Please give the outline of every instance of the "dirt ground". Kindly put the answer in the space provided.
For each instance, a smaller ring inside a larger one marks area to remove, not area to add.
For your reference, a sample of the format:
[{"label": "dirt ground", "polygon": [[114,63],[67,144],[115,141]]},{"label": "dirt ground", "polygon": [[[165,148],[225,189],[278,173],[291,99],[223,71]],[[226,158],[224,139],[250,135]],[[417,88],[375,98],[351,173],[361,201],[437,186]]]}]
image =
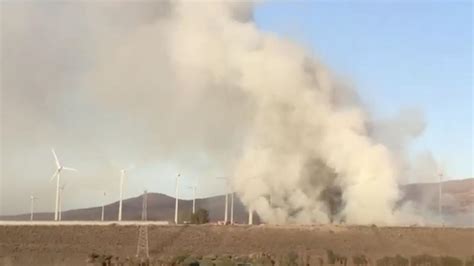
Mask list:
[{"label": "dirt ground", "polygon": [[[219,254],[246,255],[262,252],[270,254],[285,254],[291,251],[309,254],[322,255],[331,250],[344,256],[363,255],[372,258],[397,255],[408,256],[427,254],[436,256],[443,255],[455,256],[463,259],[474,254],[474,228],[446,228],[400,227],[352,226],[318,225],[310,226],[272,226],[268,225],[252,226],[227,226],[203,225],[201,226],[149,226],[149,242],[150,256],[154,257],[187,254],[200,255]],[[126,257],[135,255],[137,246],[138,226],[120,226],[116,225],[104,226],[10,226],[0,226],[0,265],[52,265],[86,265],[86,258],[93,253]]]}]

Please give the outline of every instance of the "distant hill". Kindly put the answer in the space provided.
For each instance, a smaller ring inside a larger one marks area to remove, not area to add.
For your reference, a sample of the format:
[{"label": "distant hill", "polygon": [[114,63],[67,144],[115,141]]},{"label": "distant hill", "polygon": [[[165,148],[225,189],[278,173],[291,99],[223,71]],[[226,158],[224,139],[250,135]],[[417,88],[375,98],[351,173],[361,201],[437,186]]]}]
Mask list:
[{"label": "distant hill", "polygon": [[[442,204],[444,212],[449,213],[472,212],[474,205],[474,178],[468,178],[470,179],[458,180],[454,180],[443,182],[441,187],[442,189]],[[410,200],[422,204],[427,204],[429,208],[434,210],[438,208],[439,191],[439,183],[419,183],[415,184],[411,184],[404,186],[402,190],[405,194],[405,200]]]},{"label": "distant hill", "polygon": [[[441,197],[443,218],[446,224],[465,226],[474,226],[474,178],[468,178],[470,179],[457,180],[453,180],[442,182],[442,199]],[[420,209],[429,211],[424,216],[430,215],[436,218],[439,218],[438,212],[439,192],[439,183],[417,183],[403,186],[401,190],[404,194],[402,202],[410,201],[414,206]]]},{"label": "distant hill", "polygon": [[[448,181],[442,183],[443,194],[442,198],[443,212],[447,224],[458,225],[474,225],[474,178]],[[426,215],[432,215],[437,218],[438,198],[438,183],[417,183],[402,186],[401,190],[404,196],[400,203],[404,203],[410,201],[414,206],[427,211]],[[148,193],[148,220],[170,221],[174,221],[174,212],[175,198],[157,193]],[[203,208],[209,211],[211,222],[216,222],[224,219],[224,196],[217,196],[213,197],[198,199],[196,201],[197,208]],[[101,213],[101,207],[90,207],[92,208],[79,209],[64,211],[62,215],[63,220],[96,220],[100,219]],[[123,220],[141,220],[142,196],[138,197],[130,198],[123,201]],[[234,201],[234,221],[238,223],[247,223],[248,219],[248,214],[246,208],[236,195]],[[118,206],[118,201],[105,206],[105,220],[111,221],[117,220]],[[192,200],[179,200],[180,212],[180,218],[190,214],[192,209]],[[0,220],[29,220],[29,214],[22,214],[11,216],[0,216]],[[53,220],[53,213],[35,213],[35,220]],[[259,224],[259,219],[258,215],[254,214],[254,222]]]},{"label": "distant hill", "polygon": [[[175,198],[159,193],[148,193],[148,207],[147,212],[148,220],[169,221],[174,222]],[[211,222],[215,222],[224,220],[224,216],[225,196],[217,196],[209,198],[196,199],[196,209],[203,208],[208,210]],[[62,212],[62,220],[99,220],[101,216],[101,207],[90,207],[92,208],[76,209]],[[141,218],[143,195],[123,200],[123,209],[122,220],[140,220]],[[248,223],[248,212],[237,196],[234,196],[234,222],[239,223]],[[109,204],[104,207],[104,220],[111,221],[117,220],[119,204],[118,201],[113,203]],[[180,221],[192,212],[192,200],[179,200],[179,211]],[[21,214],[10,216],[0,216],[0,220],[29,220],[29,214]],[[35,213],[35,220],[52,220],[55,213]],[[254,214],[254,222],[259,223],[259,219],[258,215]],[[229,195],[229,220],[230,218],[230,206],[231,198]]]}]

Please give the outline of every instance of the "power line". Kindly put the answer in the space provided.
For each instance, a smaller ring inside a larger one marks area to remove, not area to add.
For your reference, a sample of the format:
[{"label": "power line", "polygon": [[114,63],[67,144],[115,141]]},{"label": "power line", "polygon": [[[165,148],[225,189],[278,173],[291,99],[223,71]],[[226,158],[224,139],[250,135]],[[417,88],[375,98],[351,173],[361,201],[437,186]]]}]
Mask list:
[{"label": "power line", "polygon": [[[143,224],[139,226],[139,230],[137,248],[137,252],[136,256],[139,258],[149,258],[149,251],[148,232],[148,228],[146,224]],[[147,191],[145,190],[143,195],[142,212],[142,221],[147,221]]]}]

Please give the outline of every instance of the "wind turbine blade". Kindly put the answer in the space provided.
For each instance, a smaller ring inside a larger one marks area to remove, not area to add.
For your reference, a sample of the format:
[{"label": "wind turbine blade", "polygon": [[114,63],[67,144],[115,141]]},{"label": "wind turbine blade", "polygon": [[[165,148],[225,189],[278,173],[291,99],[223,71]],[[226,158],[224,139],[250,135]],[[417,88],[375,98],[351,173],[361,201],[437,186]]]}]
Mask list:
[{"label": "wind turbine blade", "polygon": [[51,178],[50,181],[51,183],[53,181],[56,176],[57,178],[57,174],[58,175],[60,170],[58,169],[57,169]]},{"label": "wind turbine blade", "polygon": [[60,164],[57,156],[54,149],[52,149],[52,152],[55,159],[55,161],[57,168],[59,168],[62,166]]},{"label": "wind turbine blade", "polygon": [[136,167],[133,165],[127,168],[124,168],[120,170],[123,175],[124,173],[124,175],[129,171],[134,169]]},{"label": "wind turbine blade", "polygon": [[64,170],[66,170],[78,172],[78,170],[73,168],[67,167],[63,167]]}]

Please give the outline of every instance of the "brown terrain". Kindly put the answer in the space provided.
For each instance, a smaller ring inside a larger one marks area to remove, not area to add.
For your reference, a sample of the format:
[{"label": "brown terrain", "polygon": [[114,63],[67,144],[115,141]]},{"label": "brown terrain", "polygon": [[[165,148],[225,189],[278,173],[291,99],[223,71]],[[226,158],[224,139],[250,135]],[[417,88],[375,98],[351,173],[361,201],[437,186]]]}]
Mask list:
[{"label": "brown terrain", "polygon": [[[473,191],[474,179],[458,180],[443,183],[443,211],[446,216],[461,217],[464,227],[423,227],[419,226],[399,227],[360,226],[338,225],[236,225],[232,226],[204,225],[149,225],[148,230],[150,257],[157,260],[149,265],[315,265],[320,266],[324,264],[344,266],[348,265],[405,266],[472,266],[474,262],[474,228],[472,228]],[[138,233],[139,225],[0,225],[0,265],[65,265],[139,265],[131,263],[137,251]],[[437,205],[437,184],[415,184],[404,186],[405,201],[409,200],[420,206],[428,206],[435,212]],[[148,194],[148,220],[170,220],[173,216],[173,198],[158,194]],[[224,205],[223,196],[198,200],[198,207],[209,209],[212,221],[222,220]],[[96,220],[100,215],[100,207],[63,212],[63,217],[67,220]],[[126,199],[124,207],[125,220],[138,220],[141,212],[141,197]],[[237,223],[244,223],[248,216],[241,202],[236,199],[235,215]],[[106,206],[106,219],[116,220],[117,203]],[[182,213],[189,213],[191,206],[191,201],[181,201]],[[179,258],[199,258],[199,264],[186,263],[182,261],[178,264]],[[27,214],[18,216],[2,217],[2,220],[27,220]],[[245,258],[249,264],[238,264],[229,260],[230,254],[234,258]],[[37,216],[44,220],[51,220],[52,214],[48,213]],[[298,260],[296,264],[287,260],[297,253]],[[365,262],[361,264],[358,256],[363,256]],[[269,260],[257,262],[256,257]],[[334,261],[334,255],[342,260]],[[228,260],[226,264],[221,257]],[[389,259],[397,259],[396,263]]]},{"label": "brown terrain", "polygon": [[[328,250],[344,256],[364,255],[372,260],[376,260],[386,256],[402,255],[407,258],[421,254],[449,256],[456,257],[463,261],[474,254],[474,229],[470,228],[387,227],[318,225],[308,226],[273,226],[269,225],[251,226],[182,225],[182,226],[148,226],[150,257],[161,258],[192,255],[210,255],[217,256],[225,254],[248,256],[258,253],[264,253],[276,258],[292,253],[318,256],[324,258]],[[137,249],[138,226],[2,226],[0,230],[0,261],[7,265],[86,265],[86,260],[90,254],[105,254],[121,258],[134,257]]]},{"label": "brown terrain", "polygon": [[[442,183],[443,191],[443,213],[445,225],[458,226],[474,226],[474,177],[469,179],[448,181]],[[417,183],[402,186],[401,190],[404,196],[400,203],[410,202],[416,207],[424,212],[424,216],[438,218],[438,183]],[[174,210],[175,198],[157,193],[148,193],[148,220],[155,221],[168,221],[172,222],[174,218]],[[210,218],[211,222],[216,222],[224,219],[224,195],[195,200],[197,208],[203,208],[209,211]],[[92,207],[90,208],[70,210],[62,212],[62,219],[72,221],[91,221],[100,219],[101,213],[101,207]],[[123,200],[123,220],[127,220],[132,221],[141,219],[142,197],[137,197],[131,198]],[[235,196],[234,205],[234,215],[236,223],[247,223],[248,219],[248,214],[246,209],[237,196]],[[105,220],[110,221],[117,220],[118,206],[118,201],[105,206]],[[192,209],[192,200],[180,200],[180,216],[184,217],[190,213]],[[29,220],[30,216],[29,213],[9,216],[0,216],[0,220],[9,221],[24,221]],[[35,213],[35,220],[53,220],[54,214],[52,213]],[[260,223],[258,215],[254,215],[254,223]]]}]

